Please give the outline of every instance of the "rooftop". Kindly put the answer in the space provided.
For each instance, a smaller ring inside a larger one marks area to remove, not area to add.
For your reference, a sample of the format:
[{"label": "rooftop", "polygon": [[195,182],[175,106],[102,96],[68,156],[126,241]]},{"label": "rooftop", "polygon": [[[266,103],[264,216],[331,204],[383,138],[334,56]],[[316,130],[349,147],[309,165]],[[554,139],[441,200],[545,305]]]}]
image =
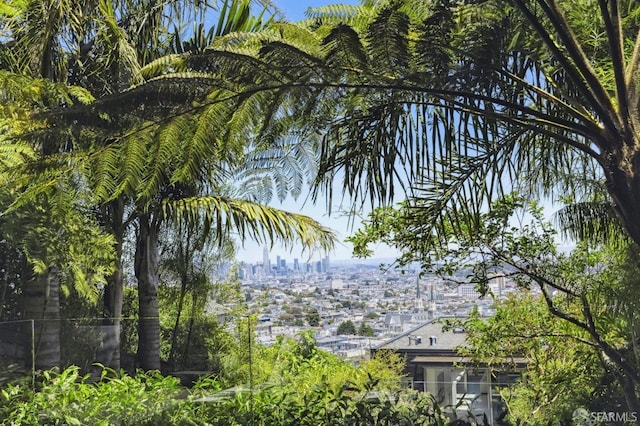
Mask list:
[{"label": "rooftop", "polygon": [[[430,321],[395,337],[379,346],[375,349],[389,349],[405,351],[408,350],[453,350],[457,347],[465,343],[466,333],[459,329],[443,332],[443,320],[448,317],[441,317]],[[454,317],[449,317],[448,319],[457,319]]]}]

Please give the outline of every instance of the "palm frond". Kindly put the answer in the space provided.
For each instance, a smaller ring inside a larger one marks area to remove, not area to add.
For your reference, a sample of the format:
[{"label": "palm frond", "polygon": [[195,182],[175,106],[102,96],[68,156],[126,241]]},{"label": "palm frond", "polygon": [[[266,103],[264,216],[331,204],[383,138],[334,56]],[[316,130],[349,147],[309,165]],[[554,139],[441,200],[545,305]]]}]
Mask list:
[{"label": "palm frond", "polygon": [[289,245],[299,244],[308,249],[321,249],[327,251],[332,249],[335,239],[334,233],[307,216],[283,211],[264,205],[239,199],[233,199],[224,197],[206,196],[207,197],[187,198],[163,203],[164,216],[176,218],[184,217],[191,221],[202,220],[217,235],[221,236],[235,234],[242,240],[252,239],[258,242],[271,244],[277,240]]},{"label": "palm frond", "polygon": [[610,202],[582,202],[571,204],[565,206],[555,214],[556,223],[561,231],[565,238],[581,241],[594,241],[607,244],[622,246],[626,241],[621,224],[615,213],[615,206]]}]

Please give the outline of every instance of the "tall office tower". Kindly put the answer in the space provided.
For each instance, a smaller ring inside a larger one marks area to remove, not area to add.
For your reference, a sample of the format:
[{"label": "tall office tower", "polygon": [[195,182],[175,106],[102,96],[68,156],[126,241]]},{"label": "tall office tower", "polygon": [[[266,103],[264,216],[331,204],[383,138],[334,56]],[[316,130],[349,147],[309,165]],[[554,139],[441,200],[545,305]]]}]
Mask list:
[{"label": "tall office tower", "polygon": [[419,276],[416,279],[416,292],[414,304],[414,312],[423,312],[424,310],[424,306],[422,298]]},{"label": "tall office tower", "polygon": [[322,272],[328,272],[329,268],[329,257],[327,254],[322,260]]},{"label": "tall office tower", "polygon": [[271,272],[271,268],[269,256],[269,250],[267,246],[263,246],[263,263],[264,273],[268,276]]},{"label": "tall office tower", "polygon": [[294,258],[293,265],[293,270],[297,272],[300,271],[300,267],[298,258]]},{"label": "tall office tower", "polygon": [[434,283],[432,282],[430,285],[430,298],[429,306],[428,310],[431,318],[436,318],[437,314],[436,298],[435,291]]},{"label": "tall office tower", "polygon": [[281,271],[281,257],[278,255],[276,259],[276,273],[280,273]]}]

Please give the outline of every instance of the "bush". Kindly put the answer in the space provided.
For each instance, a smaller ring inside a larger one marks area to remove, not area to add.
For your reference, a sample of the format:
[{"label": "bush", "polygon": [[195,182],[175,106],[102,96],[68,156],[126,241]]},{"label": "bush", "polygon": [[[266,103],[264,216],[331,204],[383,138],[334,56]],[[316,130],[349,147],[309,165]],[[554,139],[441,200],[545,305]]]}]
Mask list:
[{"label": "bush", "polygon": [[91,383],[89,375],[81,377],[78,366],[61,372],[47,371],[41,373],[34,391],[30,381],[18,380],[4,383],[0,393],[0,425],[7,425],[178,425],[277,425],[281,426],[352,425],[444,425],[448,422],[430,395],[402,388],[400,384],[401,358],[393,353],[380,353],[381,358],[367,361],[356,367],[333,355],[318,349],[310,333],[302,333],[298,340],[284,339],[269,348],[258,347],[252,364],[251,386],[243,385],[224,390],[221,382],[212,376],[200,379],[191,390],[180,386],[178,379],[151,372],[129,376],[104,367],[99,381]]},{"label": "bush", "polygon": [[428,395],[406,390],[400,391],[376,391],[376,380],[371,380],[367,386],[362,387],[346,382],[335,391],[329,383],[319,383],[302,393],[293,387],[272,385],[251,393],[247,390],[235,394],[229,399],[209,402],[204,406],[205,416],[212,425],[297,425],[304,426],[331,425],[358,426],[381,425],[446,425],[446,420],[436,403]]},{"label": "bush", "polygon": [[44,371],[38,379],[36,391],[27,383],[18,383],[10,384],[1,390],[0,401],[0,417],[3,425],[36,425],[40,424],[55,425],[136,425],[165,423],[169,424],[171,419],[162,418],[172,411],[172,406],[184,396],[184,391],[177,378],[161,376],[158,372],[140,373],[134,377],[123,374],[116,374],[113,370],[103,369],[102,380],[95,383],[88,382],[89,375],[80,376],[78,367],[73,366],[59,373],[54,371]]}]

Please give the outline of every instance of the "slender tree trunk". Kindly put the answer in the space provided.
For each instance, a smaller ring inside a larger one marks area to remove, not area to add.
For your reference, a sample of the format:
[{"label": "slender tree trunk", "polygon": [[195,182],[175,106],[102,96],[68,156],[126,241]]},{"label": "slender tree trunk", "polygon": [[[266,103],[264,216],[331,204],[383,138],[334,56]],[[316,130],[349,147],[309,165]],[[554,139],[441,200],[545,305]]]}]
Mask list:
[{"label": "slender tree trunk", "polygon": [[175,360],[177,335],[178,333],[181,316],[184,305],[185,295],[186,297],[187,283],[184,279],[181,284],[180,294],[179,296],[178,307],[171,338],[171,347],[170,351],[169,360],[173,368],[175,365]]},{"label": "slender tree trunk", "polygon": [[139,232],[135,255],[135,273],[138,283],[139,311],[138,334],[138,360],[143,370],[160,370],[160,330],[158,296],[158,224],[152,220],[152,215],[147,213],[140,216],[139,221]]},{"label": "slender tree trunk", "polygon": [[32,344],[28,351],[32,356],[33,364],[37,370],[49,369],[61,366],[61,348],[60,339],[61,335],[59,291],[60,287],[58,268],[52,267],[42,274],[35,274],[31,271],[25,287],[25,318],[34,320],[33,327],[30,331],[33,337],[28,339]]},{"label": "slender tree trunk", "polygon": [[189,322],[187,338],[185,342],[184,353],[183,358],[187,364],[189,361],[191,343],[193,332],[193,328],[195,324],[196,313],[197,297],[196,295],[192,293],[192,303]]},{"label": "slender tree trunk", "polygon": [[[0,307],[4,306],[6,298],[6,295],[8,287],[8,265],[5,264],[4,271],[2,275],[2,293],[0,297]],[[5,311],[4,309],[0,309],[0,321],[4,320]]]},{"label": "slender tree trunk", "polygon": [[125,231],[124,218],[124,200],[120,198],[105,207],[109,210],[104,214],[108,219],[110,230],[114,236],[116,241],[116,258],[115,271],[107,280],[104,297],[105,318],[103,322],[104,334],[104,345],[99,357],[98,361],[104,365],[118,371],[121,367],[120,357],[121,347],[121,321],[123,305],[123,301],[124,281],[122,267],[122,249]]},{"label": "slender tree trunk", "polygon": [[105,318],[103,322],[103,337],[104,335],[103,349],[99,355],[98,361],[104,365],[118,371],[121,366],[120,360],[121,344],[120,333],[121,335],[121,323],[123,300],[123,275],[119,254],[116,263],[116,270],[108,279],[104,296]]},{"label": "slender tree trunk", "polygon": [[180,270],[179,271],[181,284],[177,311],[171,338],[171,346],[169,358],[170,363],[175,367],[176,346],[177,336],[188,287],[188,275],[187,271],[192,260],[190,248],[190,233],[186,232],[185,237],[187,240],[186,244],[181,240],[177,242],[178,246],[178,252],[179,258],[183,260],[179,266]]}]

